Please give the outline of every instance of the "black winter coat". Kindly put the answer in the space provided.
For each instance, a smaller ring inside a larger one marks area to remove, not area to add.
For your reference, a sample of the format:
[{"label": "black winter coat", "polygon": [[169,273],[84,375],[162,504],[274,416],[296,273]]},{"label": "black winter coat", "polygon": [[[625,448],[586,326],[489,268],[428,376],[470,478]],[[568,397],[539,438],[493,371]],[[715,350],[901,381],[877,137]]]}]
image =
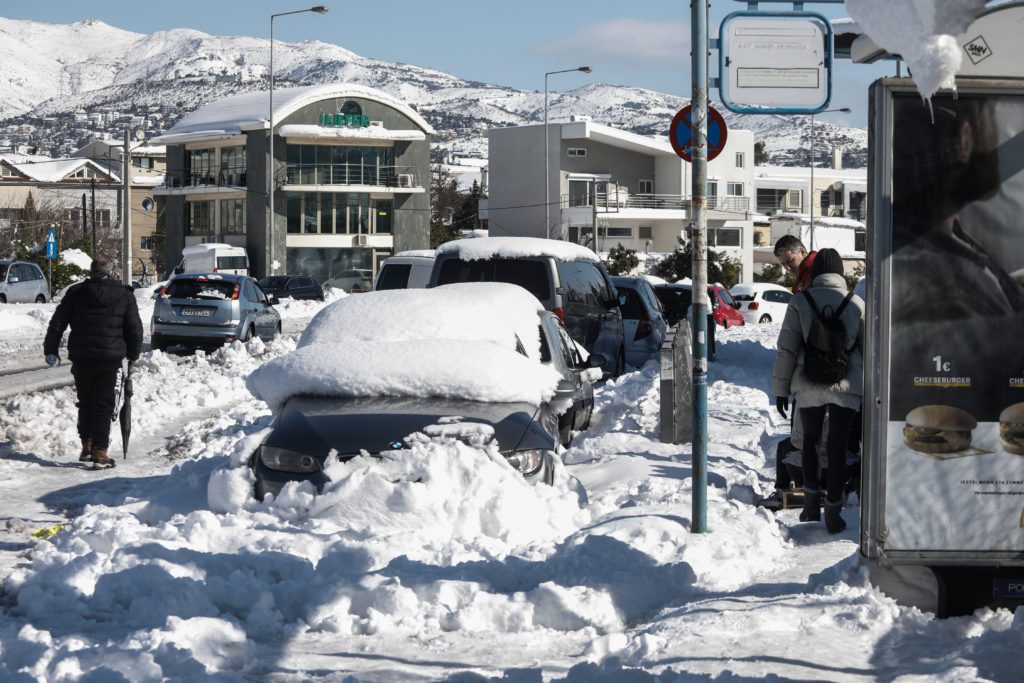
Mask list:
[{"label": "black winter coat", "polygon": [[71,329],[68,344],[68,358],[72,361],[119,363],[127,357],[129,361],[137,360],[140,355],[143,331],[135,297],[130,288],[110,278],[91,277],[84,282],[69,289],[51,319],[44,342],[44,355],[57,355],[62,335],[70,323]]}]

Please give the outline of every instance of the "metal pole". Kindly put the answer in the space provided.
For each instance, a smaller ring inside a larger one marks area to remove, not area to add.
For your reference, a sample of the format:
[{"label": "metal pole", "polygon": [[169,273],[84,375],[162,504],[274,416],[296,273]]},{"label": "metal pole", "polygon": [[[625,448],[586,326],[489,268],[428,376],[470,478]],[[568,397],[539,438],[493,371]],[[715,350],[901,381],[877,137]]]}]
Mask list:
[{"label": "metal pole", "polygon": [[691,111],[693,220],[691,224],[692,271],[692,297],[691,318],[694,367],[692,381],[693,402],[692,467],[692,490],[691,531],[695,533],[707,533],[707,371],[708,367],[707,316],[707,245],[706,241],[707,211],[706,187],[707,183],[707,116],[708,100],[707,81],[708,37],[707,24],[708,0],[691,0],[691,74],[692,88]]},{"label": "metal pole", "polygon": [[122,225],[123,232],[122,275],[122,280],[125,285],[132,285],[131,212],[131,195],[130,191],[131,183],[130,129],[127,125],[124,131],[123,166],[123,193],[124,197]]},{"label": "metal pole", "polygon": [[88,219],[87,212],[87,196],[84,192],[82,195],[82,228],[83,232],[82,236],[83,242],[83,247],[87,241]]},{"label": "metal pole", "polygon": [[595,249],[596,252],[600,252],[600,244],[598,228],[597,209],[597,182],[595,178],[591,184],[592,225]]},{"label": "metal pole", "polygon": [[91,178],[91,214],[92,236],[92,252],[91,257],[96,258],[96,244],[97,240],[96,229],[96,218],[95,195],[95,178]]},{"label": "metal pole", "polygon": [[275,275],[274,260],[275,221],[274,216],[274,184],[273,180],[274,166],[274,120],[273,101],[274,79],[273,56],[273,37],[274,15],[270,17],[270,63],[269,86],[269,158],[267,172],[267,189],[269,202],[267,238],[269,242],[269,260],[266,271],[268,275]]},{"label": "metal pole", "polygon": [[810,215],[810,251],[815,251],[814,228],[814,203],[815,199],[814,180],[815,153],[814,142],[814,115],[810,114],[810,144],[811,148],[810,185],[809,209]]},{"label": "metal pole", "polygon": [[549,74],[545,72],[544,83],[544,110],[545,172],[544,176],[545,188],[545,222],[546,236],[549,240],[551,236],[550,226],[550,199],[549,168],[550,164],[549,153],[548,111],[548,78]]}]

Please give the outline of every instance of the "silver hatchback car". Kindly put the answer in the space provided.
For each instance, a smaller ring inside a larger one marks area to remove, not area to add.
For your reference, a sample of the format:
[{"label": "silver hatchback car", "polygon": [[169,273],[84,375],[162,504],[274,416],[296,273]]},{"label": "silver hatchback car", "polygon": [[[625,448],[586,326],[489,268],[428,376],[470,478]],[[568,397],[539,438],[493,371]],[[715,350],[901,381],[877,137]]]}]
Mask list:
[{"label": "silver hatchback car", "polygon": [[28,261],[8,260],[0,260],[0,303],[46,303],[50,298],[49,286],[41,269],[34,263]]},{"label": "silver hatchback car", "polygon": [[175,345],[190,347],[215,348],[235,340],[247,341],[257,336],[267,342],[281,333],[281,317],[274,307],[277,301],[263,292],[252,277],[242,275],[215,273],[185,273],[173,277],[156,297],[151,325],[152,347],[161,351]]}]

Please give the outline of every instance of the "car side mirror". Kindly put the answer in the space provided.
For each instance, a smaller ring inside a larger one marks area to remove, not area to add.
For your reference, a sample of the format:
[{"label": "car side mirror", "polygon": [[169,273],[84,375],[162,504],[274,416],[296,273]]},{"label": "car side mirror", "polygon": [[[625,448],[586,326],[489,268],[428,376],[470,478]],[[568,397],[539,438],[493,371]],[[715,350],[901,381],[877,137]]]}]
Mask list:
[{"label": "car side mirror", "polygon": [[267,298],[269,305],[274,306],[278,305],[280,302],[278,298],[274,295],[268,295]]},{"label": "car side mirror", "polygon": [[606,363],[606,359],[604,355],[600,354],[590,354],[586,363],[587,367],[595,368],[598,367],[603,367]]},{"label": "car side mirror", "polygon": [[575,393],[577,387],[576,387],[575,383],[567,379],[563,379],[559,381],[556,389],[555,398],[560,399],[571,398]]}]

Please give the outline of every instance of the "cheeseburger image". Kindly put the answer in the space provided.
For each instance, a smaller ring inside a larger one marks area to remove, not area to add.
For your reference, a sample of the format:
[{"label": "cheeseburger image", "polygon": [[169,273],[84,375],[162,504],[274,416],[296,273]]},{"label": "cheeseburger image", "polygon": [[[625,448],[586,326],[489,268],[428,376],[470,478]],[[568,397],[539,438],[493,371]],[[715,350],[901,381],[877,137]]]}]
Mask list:
[{"label": "cheeseburger image", "polygon": [[943,405],[924,405],[911,410],[907,416],[903,434],[906,444],[913,450],[926,453],[946,453],[962,451],[971,445],[972,431],[977,425],[977,420],[969,413],[956,407]]},{"label": "cheeseburger image", "polygon": [[999,417],[1000,423],[999,430],[1002,448],[1009,453],[1020,455],[1024,455],[1024,403],[1017,403],[1004,408]]}]

